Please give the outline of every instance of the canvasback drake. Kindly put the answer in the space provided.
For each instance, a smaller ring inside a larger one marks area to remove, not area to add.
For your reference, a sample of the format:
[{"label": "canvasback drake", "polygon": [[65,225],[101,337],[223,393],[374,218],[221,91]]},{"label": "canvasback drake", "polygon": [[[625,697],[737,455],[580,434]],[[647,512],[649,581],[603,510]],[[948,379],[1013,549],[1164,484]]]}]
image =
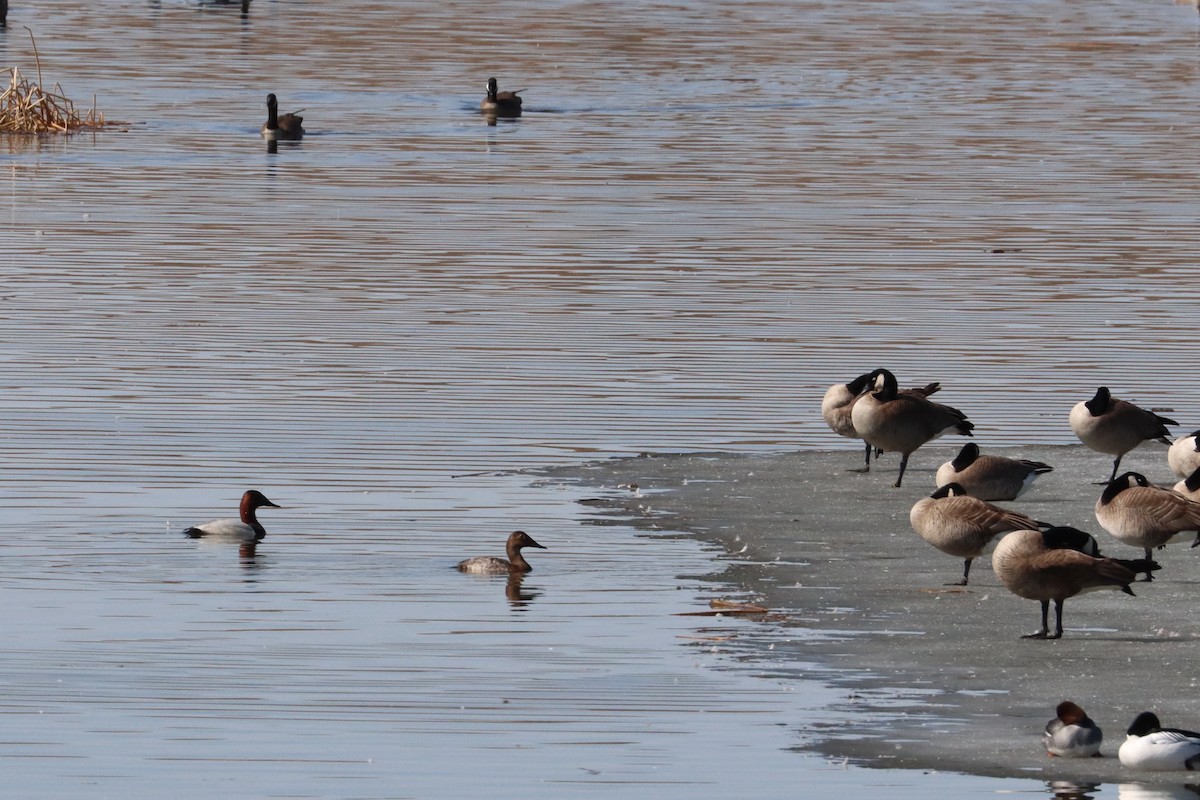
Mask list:
[{"label": "canvasback drake", "polygon": [[1185,478],[1200,468],[1200,431],[1195,431],[1175,440],[1169,449],[1167,454],[1168,464],[1172,471],[1181,478]]},{"label": "canvasback drake", "polygon": [[1100,386],[1091,400],[1078,403],[1070,410],[1069,423],[1072,430],[1085,446],[1093,450],[1115,456],[1112,473],[1108,481],[1115,479],[1123,455],[1132,450],[1143,442],[1152,440],[1171,445],[1166,425],[1178,425],[1175,421],[1143,409],[1131,403],[1112,397],[1109,388]]},{"label": "canvasback drake", "polygon": [[966,443],[955,458],[941,465],[937,471],[935,481],[938,487],[954,482],[961,485],[967,494],[988,501],[1016,499],[1030,487],[1039,475],[1053,471],[1053,467],[1041,462],[991,455],[981,455],[979,447],[975,442]]},{"label": "canvasback drake", "polygon": [[515,531],[507,538],[506,547],[507,559],[495,557],[475,557],[461,561],[456,566],[459,571],[476,574],[501,574],[524,573],[532,571],[532,567],[521,554],[521,548],[528,547],[548,549],[534,541],[526,532]]},{"label": "canvasback drake", "polygon": [[276,95],[272,93],[267,96],[268,117],[261,130],[262,137],[268,141],[289,140],[300,140],[306,132],[302,126],[303,118],[294,113],[279,115]]},{"label": "canvasback drake", "polygon": [[491,76],[486,83],[486,95],[480,104],[480,111],[487,115],[502,117],[516,117],[522,114],[522,98],[518,96],[518,91],[509,91],[499,92],[497,79]]},{"label": "canvasback drake", "polygon": [[[821,409],[822,417],[831,430],[843,437],[861,439],[852,422],[852,408],[859,398],[873,385],[877,377],[875,373],[865,373],[847,383],[830,386],[823,397]],[[934,382],[925,386],[901,390],[903,394],[926,397],[935,393],[940,389],[940,383]],[[872,448],[870,444],[865,444],[864,467],[852,471],[869,472]]]},{"label": "canvasback drake", "polygon": [[[1020,597],[1039,601],[1041,605],[1041,630],[1021,638],[1042,639],[1057,639],[1062,637],[1062,609],[1065,599],[1085,592],[1107,588],[1118,589],[1133,596],[1130,586],[1138,572],[1148,572],[1160,568],[1155,562],[1147,560],[1122,560],[1100,556],[1094,536],[1067,526],[1055,526],[1044,531],[1022,530],[1004,535],[991,557],[994,572],[1008,590]],[[1048,620],[1049,602],[1055,602],[1056,627],[1053,634],[1049,633]]]},{"label": "canvasback drake", "polygon": [[246,543],[256,543],[266,536],[265,529],[256,517],[256,510],[261,507],[281,508],[266,498],[262,493],[256,490],[248,490],[243,495],[240,505],[240,519],[220,519],[188,528],[183,533],[190,538],[205,538]]},{"label": "canvasback drake", "polygon": [[964,559],[963,575],[961,580],[951,585],[967,586],[971,564],[995,538],[1009,531],[1040,528],[1043,524],[1023,514],[1001,508],[974,497],[968,496],[959,483],[950,483],[939,488],[930,496],[917,501],[910,510],[910,522],[914,530],[927,542],[945,553]]},{"label": "canvasback drake", "polygon": [[1102,731],[1080,706],[1070,701],[1063,701],[1056,707],[1056,717],[1047,723],[1043,737],[1043,743],[1048,755],[1056,757],[1082,758],[1099,756],[1099,752],[1102,741]]},{"label": "canvasback drake", "polygon": [[1118,757],[1122,766],[1133,769],[1160,771],[1189,770],[1200,769],[1200,733],[1184,730],[1162,727],[1158,718],[1153,712],[1142,712],[1135,719],[1128,729],[1126,739],[1119,749]]},{"label": "canvasback drake", "polygon": [[[1200,504],[1173,490],[1151,485],[1144,475],[1134,472],[1127,472],[1109,482],[1095,506],[1095,515],[1101,526],[1121,542],[1144,549],[1145,557],[1149,560],[1152,549],[1162,547],[1182,533],[1196,531],[1198,535],[1196,542],[1200,544]],[[1152,581],[1152,576],[1147,572],[1145,580]]]},{"label": "canvasback drake", "polygon": [[878,391],[865,393],[852,405],[851,420],[855,430],[868,444],[883,452],[898,452],[902,453],[898,478],[894,485],[900,488],[910,454],[927,442],[939,437],[951,429],[962,435],[971,436],[974,426],[961,411],[919,396],[900,392],[895,376],[886,369],[875,370]]}]

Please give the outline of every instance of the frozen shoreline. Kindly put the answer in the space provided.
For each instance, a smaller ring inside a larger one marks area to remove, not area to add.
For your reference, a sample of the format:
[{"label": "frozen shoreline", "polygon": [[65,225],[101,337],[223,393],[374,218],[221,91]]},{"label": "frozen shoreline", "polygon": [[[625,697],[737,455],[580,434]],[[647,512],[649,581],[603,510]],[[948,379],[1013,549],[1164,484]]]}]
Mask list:
[{"label": "frozen shoreline", "polygon": [[[1114,758],[1130,721],[1141,710],[1155,709],[1167,726],[1200,728],[1200,695],[1192,666],[1200,652],[1200,629],[1195,620],[1195,589],[1200,576],[1200,551],[1176,544],[1156,555],[1163,567],[1154,584],[1135,584],[1136,598],[1117,592],[1095,592],[1065,601],[1063,640],[1022,640],[1039,625],[1039,605],[1010,594],[990,570],[990,553],[976,560],[967,589],[944,585],[961,577],[962,562],[923,543],[908,523],[910,505],[932,491],[935,467],[958,452],[956,446],[921,449],[912,459],[903,489],[892,488],[899,459],[887,455],[869,475],[848,472],[860,462],[860,450],[752,455],[722,454],[648,455],[553,471],[604,491],[601,504],[624,523],[657,530],[678,530],[721,545],[729,555],[717,577],[781,614],[768,620],[772,636],[745,635],[737,654],[750,668],[774,675],[795,674],[847,689],[846,699],[821,720],[795,723],[812,750],[867,766],[948,770],[982,775],[1078,781],[1178,783],[1182,773],[1130,773]],[[1055,468],[1019,500],[1004,504],[1050,522],[1076,526],[1095,534],[1105,555],[1134,558],[1141,553],[1116,541],[1097,525],[1092,510],[1112,461],[1080,446],[1042,446],[1002,452],[1051,463]],[[1081,704],[1105,731],[1104,759],[1049,759],[1040,748],[1040,731],[1060,700],[1070,698]],[[1147,446],[1126,456],[1122,469],[1143,471],[1153,483],[1174,484],[1162,446]],[[616,487],[631,483],[639,485],[641,497]]]}]

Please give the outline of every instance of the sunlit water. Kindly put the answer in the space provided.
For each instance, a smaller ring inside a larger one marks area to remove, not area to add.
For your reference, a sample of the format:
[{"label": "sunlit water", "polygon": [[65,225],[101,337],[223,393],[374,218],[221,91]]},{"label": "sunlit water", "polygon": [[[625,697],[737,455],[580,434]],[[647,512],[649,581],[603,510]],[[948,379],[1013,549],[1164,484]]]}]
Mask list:
[{"label": "sunlit water", "polygon": [[[1198,51],[1195,6],[1159,2],[899,3],[513,3],[253,2],[249,15],[212,2],[15,2],[0,38],[1,64],[37,74],[26,25],[36,33],[44,79],[128,127],[65,139],[2,138],[0,359],[5,647],[0,651],[0,767],[21,797],[164,796],[186,780],[224,797],[703,796],[820,796],[882,786],[890,793],[1039,791],[1039,784],[854,771],[789,751],[829,699],[824,689],[725,672],[721,636],[745,623],[688,617],[723,587],[677,576],[710,573],[714,554],[694,543],[590,525],[577,488],[537,482],[536,467],[645,450],[822,448],[840,444],[814,413],[824,387],[885,363],[908,382],[943,381],[945,400],[969,411],[983,443],[1070,442],[1064,413],[1101,383],[1200,428],[1188,343],[1196,325]],[[183,527],[233,512],[242,489],[255,486],[285,508],[262,513],[269,535],[253,560],[182,539]],[[520,587],[451,570],[461,556],[496,553],[517,526],[548,546]],[[304,114],[309,136],[272,154],[257,135],[268,90]],[[526,97],[523,119],[489,126],[474,112],[489,74]]]}]

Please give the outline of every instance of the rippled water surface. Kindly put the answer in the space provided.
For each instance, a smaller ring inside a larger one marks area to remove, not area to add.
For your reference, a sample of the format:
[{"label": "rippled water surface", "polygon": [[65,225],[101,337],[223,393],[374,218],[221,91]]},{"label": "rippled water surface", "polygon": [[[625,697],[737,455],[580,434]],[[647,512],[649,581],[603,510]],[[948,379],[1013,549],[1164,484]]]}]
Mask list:
[{"label": "rippled water surface", "polygon": [[[1197,324],[1199,54],[1196,6],[1161,0],[1106,2],[600,2],[410,3],[253,0],[248,15],[219,2],[14,2],[0,40],[0,65],[38,73],[26,25],[35,33],[45,81],[125,124],[99,133],[41,140],[0,136],[0,394],[6,534],[1,559],[5,646],[0,654],[0,766],[21,797],[163,796],[185,779],[223,797],[702,796],[794,796],[797,781],[828,796],[854,786],[925,796],[941,779],[846,771],[786,750],[828,698],[819,690],[721,673],[721,640],[745,623],[687,616],[721,588],[674,576],[709,573],[712,555],[697,544],[590,525],[576,489],[536,481],[536,467],[645,450],[821,448],[840,445],[815,413],[825,387],[883,363],[909,382],[941,380],[987,444],[1071,441],[1064,415],[1099,384],[1200,428],[1189,343]],[[184,526],[231,513],[251,485],[285,508],[262,513],[270,534],[254,558],[181,539]],[[521,585],[452,572],[459,557],[496,552],[518,526],[546,545]],[[258,136],[267,91],[304,115],[308,136],[270,152]],[[525,96],[524,118],[490,126],[475,112],[488,75]],[[954,791],[990,793],[1001,783],[958,781]]]}]

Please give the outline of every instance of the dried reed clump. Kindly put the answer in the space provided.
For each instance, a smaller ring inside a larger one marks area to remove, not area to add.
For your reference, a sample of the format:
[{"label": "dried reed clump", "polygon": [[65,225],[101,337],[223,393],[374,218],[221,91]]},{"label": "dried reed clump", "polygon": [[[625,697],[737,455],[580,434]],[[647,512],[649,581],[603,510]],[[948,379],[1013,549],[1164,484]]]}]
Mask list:
[{"label": "dried reed clump", "polygon": [[[0,133],[42,134],[49,133],[67,133],[102,127],[106,124],[102,114],[98,115],[94,106],[86,115],[81,117],[70,100],[64,95],[61,86],[55,84],[52,91],[42,89],[40,57],[37,57],[38,83],[32,83],[24,77],[16,67],[8,69],[7,89],[0,96]],[[35,58],[37,54],[35,41],[34,46]]]}]

